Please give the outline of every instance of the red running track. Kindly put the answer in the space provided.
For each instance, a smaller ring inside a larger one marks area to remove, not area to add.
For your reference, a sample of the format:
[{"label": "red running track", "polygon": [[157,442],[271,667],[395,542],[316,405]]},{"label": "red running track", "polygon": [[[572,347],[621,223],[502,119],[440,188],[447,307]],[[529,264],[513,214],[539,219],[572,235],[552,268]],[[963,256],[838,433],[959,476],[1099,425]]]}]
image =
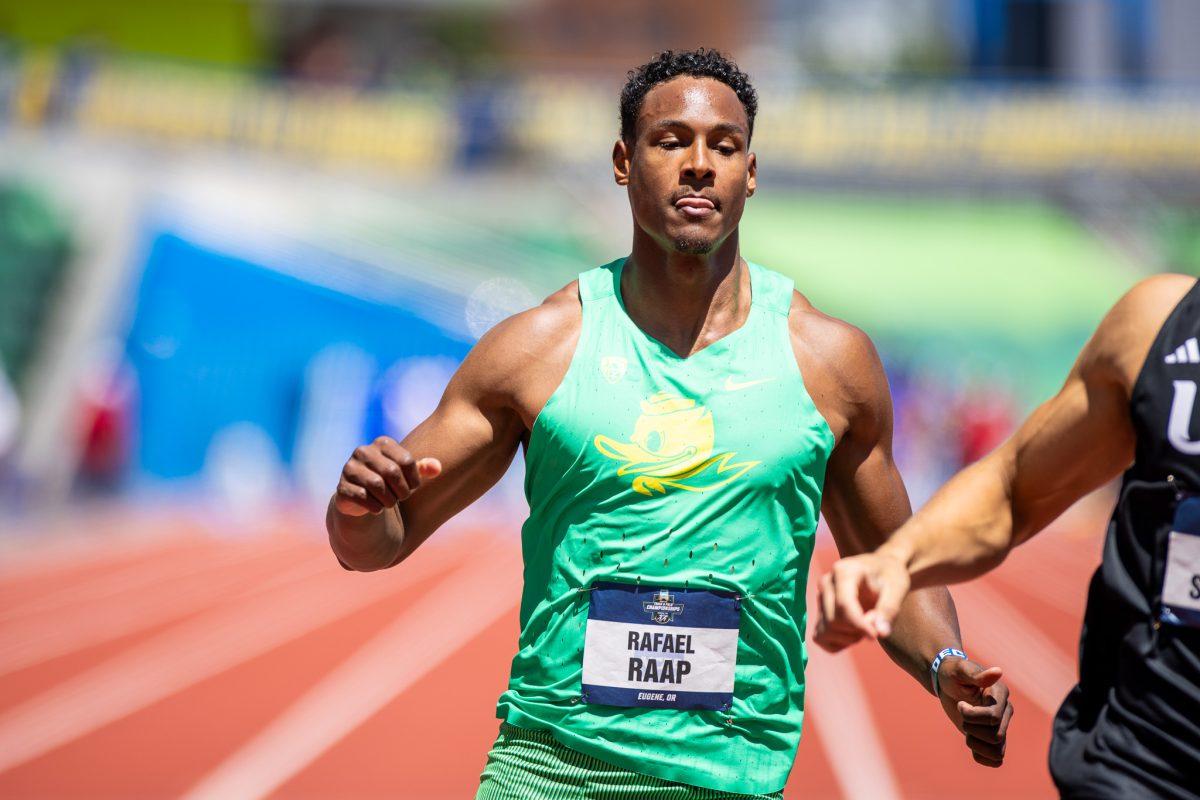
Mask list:
[{"label": "red running track", "polygon": [[[239,539],[213,534],[222,527],[176,510],[169,515],[90,515],[85,540],[67,523],[9,538],[0,551],[0,798],[136,797],[470,798],[497,725],[493,712],[515,647],[520,566],[514,525],[448,529],[397,571],[363,575],[339,569],[312,521],[287,520]],[[1017,552],[997,573],[978,583],[954,588],[967,649],[977,660],[1005,667],[1017,708],[1005,767],[996,771],[977,766],[936,703],[872,645],[839,656],[811,653],[806,729],[786,794],[796,798],[969,796],[1003,798],[1053,797],[1045,765],[1052,711],[1074,680],[1074,655],[1087,580],[1099,557],[1101,519],[1083,513]],[[819,575],[834,556],[823,541],[813,571]]]}]

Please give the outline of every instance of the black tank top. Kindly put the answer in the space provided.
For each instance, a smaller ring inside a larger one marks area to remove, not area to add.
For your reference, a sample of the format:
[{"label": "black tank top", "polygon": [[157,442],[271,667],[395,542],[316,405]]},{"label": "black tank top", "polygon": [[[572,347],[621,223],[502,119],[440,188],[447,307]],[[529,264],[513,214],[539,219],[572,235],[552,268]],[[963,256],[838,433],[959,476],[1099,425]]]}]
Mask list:
[{"label": "black tank top", "polygon": [[1125,474],[1104,547],[1102,562],[1091,581],[1080,649],[1080,679],[1056,716],[1050,756],[1051,772],[1063,796],[1084,798],[1132,797],[1200,798],[1200,629],[1158,623],[1167,541],[1176,504],[1187,493],[1200,494],[1200,422],[1194,421],[1192,406],[1200,380],[1200,281],[1184,297],[1161,328],[1132,390],[1130,412],[1136,436],[1136,461]]}]

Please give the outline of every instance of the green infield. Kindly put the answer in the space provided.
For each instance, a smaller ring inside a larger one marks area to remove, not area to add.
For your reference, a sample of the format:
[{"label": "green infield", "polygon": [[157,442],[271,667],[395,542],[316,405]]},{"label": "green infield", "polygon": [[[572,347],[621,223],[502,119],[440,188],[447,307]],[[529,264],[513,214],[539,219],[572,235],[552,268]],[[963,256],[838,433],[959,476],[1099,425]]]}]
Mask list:
[{"label": "green infield", "polygon": [[743,254],[793,276],[799,287],[828,312],[853,320],[882,334],[967,333],[1031,341],[1060,334],[1065,329],[1093,326],[1107,307],[1138,278],[1138,272],[1074,220],[1050,206],[1037,204],[999,204],[968,201],[796,196],[755,198],[743,222]]},{"label": "green infield", "polygon": [[[1048,203],[791,192],[767,189],[750,201],[742,226],[744,256],[790,275],[817,306],[870,332],[891,364],[898,359],[964,376],[1003,375],[1022,399],[1030,403],[1052,393],[1101,315],[1142,273],[1076,220]],[[611,208],[602,225],[582,214],[575,199],[543,184],[521,192],[521,204],[472,203],[467,197],[454,204],[431,202],[404,215],[383,212],[388,221],[365,224],[389,252],[427,265],[421,279],[444,282],[463,292],[496,273],[521,281],[535,297],[550,293],[586,267],[615,256],[627,240],[625,209]]]}]

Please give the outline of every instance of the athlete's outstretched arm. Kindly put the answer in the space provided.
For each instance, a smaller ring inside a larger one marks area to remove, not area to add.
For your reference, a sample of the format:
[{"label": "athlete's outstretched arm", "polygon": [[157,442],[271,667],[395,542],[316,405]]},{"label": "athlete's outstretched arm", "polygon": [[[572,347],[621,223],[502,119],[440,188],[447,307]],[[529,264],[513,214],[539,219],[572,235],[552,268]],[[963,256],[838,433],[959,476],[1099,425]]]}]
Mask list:
[{"label": "athlete's outstretched arm", "polygon": [[1115,477],[1133,461],[1134,437],[1128,406],[1132,388],[1159,327],[1196,279],[1165,274],[1140,282],[1111,309],[1084,348],[1059,393],[1037,409],[1001,447],[950,480],[929,503],[874,553],[838,562],[825,582],[825,591],[838,598],[824,627],[839,632],[838,644],[885,631],[909,588],[965,581],[997,567],[1014,547],[1029,539],[1083,496]]},{"label": "athlete's outstretched arm", "polygon": [[[911,515],[910,501],[892,454],[893,411],[887,381],[879,358],[866,335],[851,328],[840,351],[842,404],[845,411],[844,430],[827,466],[823,511],[841,555],[846,556],[869,551],[881,544]],[[1012,714],[1007,688],[999,681],[1001,672],[964,659],[945,658],[938,669],[939,698],[947,714],[964,734],[977,762],[998,767],[1003,759],[1007,727]],[[930,666],[937,654],[947,648],[962,649],[956,613],[950,594],[943,586],[914,592],[904,600],[889,634],[879,640],[890,657],[932,693]],[[821,592],[821,619],[832,618],[837,597],[828,590]],[[825,646],[838,646],[840,632],[818,625],[817,637]]]},{"label": "athlete's outstretched arm", "polygon": [[399,443],[384,436],[356,450],[347,463],[329,504],[326,519],[331,547],[344,567],[362,571],[382,569],[400,563],[446,521],[477,499],[504,475],[531,421],[522,417],[521,393],[548,382],[541,373],[559,370],[564,348],[572,352],[578,333],[579,305],[574,285],[555,294],[541,306],[505,320],[480,339],[450,381],[436,410]]}]

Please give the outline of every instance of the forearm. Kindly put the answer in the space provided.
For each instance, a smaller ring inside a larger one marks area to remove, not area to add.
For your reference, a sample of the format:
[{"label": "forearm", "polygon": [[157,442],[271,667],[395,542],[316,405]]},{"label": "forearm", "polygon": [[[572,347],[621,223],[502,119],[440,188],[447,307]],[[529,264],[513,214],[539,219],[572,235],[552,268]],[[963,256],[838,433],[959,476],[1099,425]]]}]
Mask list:
[{"label": "forearm", "polygon": [[897,559],[907,566],[914,588],[937,586],[970,580],[983,574],[998,565],[1019,542],[1015,533],[1009,474],[1004,454],[999,451],[963,471],[949,482],[881,547],[878,552]]},{"label": "forearm", "polygon": [[893,624],[891,636],[879,641],[891,659],[909,674],[928,691],[932,692],[929,668],[933,660],[942,649],[951,647],[961,649],[961,640],[956,612],[950,593],[943,587],[932,587],[912,592],[905,599]]},{"label": "forearm", "polygon": [[362,572],[384,569],[394,564],[399,556],[404,545],[405,534],[403,521],[399,512],[399,504],[385,509],[381,513],[350,516],[338,512],[335,506],[336,496],[330,500],[327,512],[326,523],[331,547],[341,564],[349,569]]}]

